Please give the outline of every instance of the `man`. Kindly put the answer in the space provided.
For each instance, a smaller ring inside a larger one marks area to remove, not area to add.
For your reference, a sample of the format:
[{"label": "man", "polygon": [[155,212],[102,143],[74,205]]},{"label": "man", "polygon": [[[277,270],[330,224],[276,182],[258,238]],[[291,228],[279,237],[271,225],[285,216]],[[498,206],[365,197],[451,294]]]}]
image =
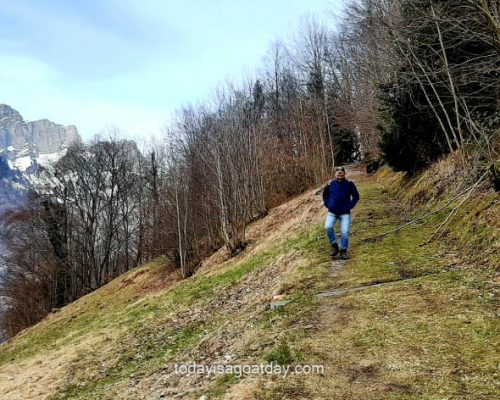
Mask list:
[{"label": "man", "polygon": [[[347,252],[349,244],[349,240],[351,220],[350,210],[355,207],[360,198],[358,191],[354,182],[347,180],[344,167],[337,167],[335,170],[335,179],[330,182],[323,190],[323,199],[325,207],[329,210],[325,222],[325,229],[329,240],[333,248],[331,255],[335,258],[340,252],[340,256],[343,260],[348,258]],[[333,228],[338,220],[340,221],[341,234],[340,249],[337,242],[337,238]]]}]

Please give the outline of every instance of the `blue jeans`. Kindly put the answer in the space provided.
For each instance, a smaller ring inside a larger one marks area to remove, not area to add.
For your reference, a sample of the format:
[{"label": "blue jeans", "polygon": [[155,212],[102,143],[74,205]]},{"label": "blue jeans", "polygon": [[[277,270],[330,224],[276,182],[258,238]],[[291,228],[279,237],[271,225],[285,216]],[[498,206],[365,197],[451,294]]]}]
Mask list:
[{"label": "blue jeans", "polygon": [[334,227],[337,221],[340,220],[341,236],[341,243],[340,248],[346,250],[348,249],[350,232],[351,218],[351,214],[344,214],[338,215],[328,212],[325,222],[325,228],[326,232],[331,244],[337,243],[337,239],[336,235],[334,231]]}]

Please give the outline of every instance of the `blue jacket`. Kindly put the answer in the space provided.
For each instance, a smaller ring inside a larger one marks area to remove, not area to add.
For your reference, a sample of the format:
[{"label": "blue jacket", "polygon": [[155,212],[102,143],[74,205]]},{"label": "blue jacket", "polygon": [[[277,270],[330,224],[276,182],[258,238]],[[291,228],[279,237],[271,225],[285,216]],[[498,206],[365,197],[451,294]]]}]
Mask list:
[{"label": "blue jacket", "polygon": [[323,190],[323,201],[325,206],[332,213],[338,215],[350,213],[350,210],[356,205],[360,198],[358,191],[354,183],[346,179],[341,182],[335,179],[330,182]]}]

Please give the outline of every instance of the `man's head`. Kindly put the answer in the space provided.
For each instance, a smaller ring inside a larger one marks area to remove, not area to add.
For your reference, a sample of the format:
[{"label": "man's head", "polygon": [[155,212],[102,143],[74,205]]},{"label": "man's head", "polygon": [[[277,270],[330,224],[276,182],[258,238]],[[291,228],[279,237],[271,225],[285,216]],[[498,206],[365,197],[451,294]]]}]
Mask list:
[{"label": "man's head", "polygon": [[345,180],[345,168],[343,167],[336,167],[335,170],[335,177],[338,181],[342,181]]}]

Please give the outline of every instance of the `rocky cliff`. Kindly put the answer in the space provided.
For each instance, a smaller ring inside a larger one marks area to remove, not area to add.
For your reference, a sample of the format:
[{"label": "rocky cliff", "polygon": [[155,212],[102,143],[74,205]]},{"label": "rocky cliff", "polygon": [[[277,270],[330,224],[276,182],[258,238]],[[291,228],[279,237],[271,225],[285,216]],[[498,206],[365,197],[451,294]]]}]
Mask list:
[{"label": "rocky cliff", "polygon": [[0,104],[0,152],[9,150],[16,152],[29,150],[32,155],[47,154],[56,153],[69,146],[73,142],[82,141],[75,126],[66,126],[54,123],[46,119],[35,121],[25,121],[18,111],[5,104]]}]

